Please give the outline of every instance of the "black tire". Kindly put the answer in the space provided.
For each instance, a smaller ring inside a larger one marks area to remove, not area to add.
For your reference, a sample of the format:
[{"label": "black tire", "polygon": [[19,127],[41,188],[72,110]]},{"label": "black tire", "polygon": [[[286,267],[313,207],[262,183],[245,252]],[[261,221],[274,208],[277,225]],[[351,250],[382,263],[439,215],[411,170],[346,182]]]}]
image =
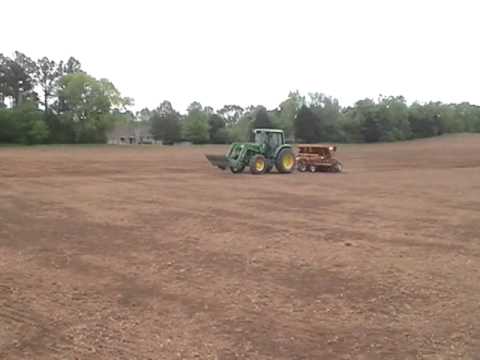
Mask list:
[{"label": "black tire", "polygon": [[286,148],[281,150],[277,156],[275,163],[275,165],[277,169],[280,173],[291,173],[295,168],[296,162],[295,155],[291,149],[290,148]]},{"label": "black tire", "polygon": [[340,161],[336,161],[338,162],[333,166],[334,172],[339,173],[343,172],[343,165]]},{"label": "black tire", "polygon": [[245,167],[243,166],[242,166],[238,168],[232,167],[230,167],[231,172],[235,174],[240,173],[242,173],[243,172]]},{"label": "black tire", "polygon": [[252,156],[249,162],[249,164],[250,172],[255,175],[260,175],[265,173],[268,165],[266,160],[264,156],[259,154]]},{"label": "black tire", "polygon": [[302,159],[297,162],[297,170],[301,172],[306,172],[307,170],[307,164],[305,160]]}]

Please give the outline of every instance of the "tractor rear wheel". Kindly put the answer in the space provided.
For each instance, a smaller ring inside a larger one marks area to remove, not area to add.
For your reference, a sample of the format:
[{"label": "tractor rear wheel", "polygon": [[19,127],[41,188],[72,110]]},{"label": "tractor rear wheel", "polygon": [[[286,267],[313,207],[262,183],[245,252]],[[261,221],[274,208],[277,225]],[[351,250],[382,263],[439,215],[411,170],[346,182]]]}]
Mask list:
[{"label": "tractor rear wheel", "polygon": [[281,173],[290,173],[294,170],[296,161],[295,156],[292,150],[288,148],[284,149],[282,149],[277,156],[275,165],[276,165],[277,170]]},{"label": "tractor rear wheel", "polygon": [[258,154],[253,156],[252,156],[249,163],[250,172],[255,175],[260,175],[265,173],[267,169],[267,163],[265,157],[262,155]]},{"label": "tractor rear wheel", "polygon": [[301,172],[306,172],[307,170],[307,164],[305,160],[302,159],[297,162],[297,170]]}]

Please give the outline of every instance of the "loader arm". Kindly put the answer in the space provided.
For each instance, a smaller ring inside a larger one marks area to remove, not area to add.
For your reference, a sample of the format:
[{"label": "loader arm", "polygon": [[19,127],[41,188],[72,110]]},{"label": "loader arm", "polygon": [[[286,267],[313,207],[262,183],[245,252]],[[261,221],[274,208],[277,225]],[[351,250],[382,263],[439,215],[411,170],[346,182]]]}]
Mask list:
[{"label": "loader arm", "polygon": [[206,155],[207,158],[212,165],[224,170],[228,168],[232,168],[239,169],[248,165],[248,163],[252,154],[259,153],[261,150],[261,146],[257,144],[253,144],[245,143],[247,144],[234,143],[230,147],[226,154],[227,155]]}]

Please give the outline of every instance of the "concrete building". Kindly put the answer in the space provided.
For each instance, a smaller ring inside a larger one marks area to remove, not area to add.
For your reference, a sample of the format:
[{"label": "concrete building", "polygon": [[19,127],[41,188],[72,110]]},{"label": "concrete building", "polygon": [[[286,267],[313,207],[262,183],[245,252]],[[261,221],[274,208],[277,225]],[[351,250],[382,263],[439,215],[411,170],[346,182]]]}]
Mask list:
[{"label": "concrete building", "polygon": [[151,132],[149,126],[140,124],[117,124],[107,135],[107,140],[108,144],[157,144],[162,142],[160,141],[155,141]]}]

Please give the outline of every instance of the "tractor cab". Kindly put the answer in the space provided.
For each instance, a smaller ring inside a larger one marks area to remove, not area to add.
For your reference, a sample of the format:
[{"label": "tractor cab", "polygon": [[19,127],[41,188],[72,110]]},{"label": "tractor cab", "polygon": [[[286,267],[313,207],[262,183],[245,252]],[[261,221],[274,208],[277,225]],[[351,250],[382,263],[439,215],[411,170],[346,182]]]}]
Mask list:
[{"label": "tractor cab", "polygon": [[265,146],[265,152],[267,156],[272,156],[276,151],[279,147],[285,144],[284,132],[282,130],[272,129],[253,129],[254,137],[254,141],[256,144]]}]

